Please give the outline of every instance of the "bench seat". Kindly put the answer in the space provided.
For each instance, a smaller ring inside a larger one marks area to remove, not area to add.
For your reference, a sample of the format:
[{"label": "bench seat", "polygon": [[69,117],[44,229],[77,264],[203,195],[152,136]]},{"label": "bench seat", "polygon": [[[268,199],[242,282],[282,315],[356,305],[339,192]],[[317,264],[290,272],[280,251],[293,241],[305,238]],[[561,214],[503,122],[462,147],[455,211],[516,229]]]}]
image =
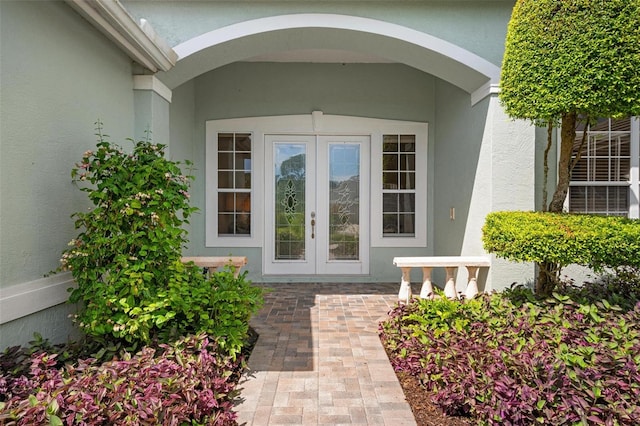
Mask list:
[{"label": "bench seat", "polygon": [[478,294],[477,279],[477,274],[480,267],[490,267],[490,258],[487,256],[429,256],[425,257],[394,257],[393,264],[402,270],[402,277],[398,300],[408,303],[412,297],[411,290],[410,277],[411,269],[415,267],[422,268],[423,274],[423,282],[420,294],[420,298],[434,298],[435,294],[431,280],[431,272],[434,267],[441,267],[446,270],[447,280],[444,291],[446,297],[454,299],[459,297],[456,289],[455,280],[455,272],[458,267],[466,267],[469,275],[469,281],[463,294],[465,298],[471,298]]},{"label": "bench seat", "polygon": [[181,260],[184,263],[192,262],[196,265],[203,268],[207,268],[210,275],[218,269],[227,266],[232,266],[234,269],[234,277],[238,277],[243,266],[247,265],[247,258],[244,256],[192,256],[190,257],[182,257]]}]

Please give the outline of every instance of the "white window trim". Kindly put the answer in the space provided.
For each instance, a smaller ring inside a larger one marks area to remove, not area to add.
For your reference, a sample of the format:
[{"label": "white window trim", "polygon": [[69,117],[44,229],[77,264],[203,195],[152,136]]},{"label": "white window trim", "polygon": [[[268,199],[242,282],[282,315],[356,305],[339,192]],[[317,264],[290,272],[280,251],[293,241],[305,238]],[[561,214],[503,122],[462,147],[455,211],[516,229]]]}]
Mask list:
[{"label": "white window trim", "polygon": [[[262,247],[264,238],[264,226],[263,215],[257,214],[255,208],[264,205],[263,188],[258,186],[264,183],[264,138],[266,134],[350,135],[365,135],[371,138],[371,194],[370,243],[371,247],[427,247],[427,163],[428,127],[427,123],[332,115],[325,115],[318,110],[308,115],[272,116],[214,120],[206,122],[205,244],[208,247]],[[217,191],[217,133],[252,133],[252,170],[253,176],[251,193],[252,203],[251,226],[251,236],[219,237],[217,233],[217,197],[213,196]],[[415,235],[408,237],[384,237],[382,229],[382,139],[383,134],[416,134],[416,214]]]},{"label": "white window trim", "polygon": [[630,206],[629,211],[629,218],[637,219],[640,218],[640,137],[640,117],[636,116],[631,118],[631,142],[630,153],[631,157],[630,166],[630,185],[629,202]]},{"label": "white window trim", "polygon": [[[630,174],[628,182],[604,182],[576,181],[570,180],[570,186],[587,186],[591,187],[596,186],[628,186],[629,190],[629,202],[628,217],[634,219],[640,219],[640,116],[631,116],[630,121]],[[557,141],[557,155],[560,156],[560,151],[561,129],[556,129]],[[569,212],[569,191],[564,202],[564,210]]]}]

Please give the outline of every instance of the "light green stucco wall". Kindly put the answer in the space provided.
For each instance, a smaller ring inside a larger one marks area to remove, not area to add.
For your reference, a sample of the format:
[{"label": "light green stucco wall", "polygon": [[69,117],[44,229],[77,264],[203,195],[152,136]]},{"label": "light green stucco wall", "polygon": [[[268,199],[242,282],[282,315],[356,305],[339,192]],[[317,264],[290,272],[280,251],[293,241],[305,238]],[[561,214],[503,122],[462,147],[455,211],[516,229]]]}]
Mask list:
[{"label": "light green stucco wall", "polygon": [[233,1],[185,2],[170,2],[123,1],[127,8],[137,18],[146,18],[154,28],[170,45],[174,46],[196,36],[231,24],[264,17],[300,13],[331,13],[370,18],[399,24],[446,40],[481,56],[497,65],[502,62],[503,47],[507,24],[515,1],[511,0],[499,1],[356,1],[328,2],[304,0],[300,1],[263,1],[241,2]]},{"label": "light green stucco wall", "polygon": [[[112,140],[124,144],[124,138],[133,136],[132,68],[130,60],[63,2],[1,1],[0,6],[0,91],[0,288],[4,289],[40,278],[58,266],[61,252],[76,232],[69,214],[87,207],[86,195],[75,188],[70,179],[70,170],[86,150],[95,147],[94,122],[100,118]],[[66,340],[68,320],[51,322],[47,313],[21,319],[19,324],[8,323],[0,326],[0,347],[19,343],[19,336],[30,337],[33,331],[43,331],[54,340]]]},{"label": "light green stucco wall", "polygon": [[[148,139],[158,144],[169,145],[170,141],[170,132],[169,125],[170,115],[169,102],[161,96],[150,90],[134,90],[133,94],[135,117],[135,131],[134,129],[135,140],[144,140]],[[169,152],[170,148],[164,152]]]}]

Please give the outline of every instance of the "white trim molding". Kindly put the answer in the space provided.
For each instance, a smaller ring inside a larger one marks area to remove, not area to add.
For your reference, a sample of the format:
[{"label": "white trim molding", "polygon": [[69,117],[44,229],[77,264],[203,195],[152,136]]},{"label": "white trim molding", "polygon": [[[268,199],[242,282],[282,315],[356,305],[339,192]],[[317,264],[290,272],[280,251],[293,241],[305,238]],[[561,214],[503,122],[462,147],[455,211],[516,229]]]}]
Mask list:
[{"label": "white trim molding", "polygon": [[151,75],[133,75],[133,86],[134,90],[150,90],[156,93],[170,103],[172,99],[172,91],[163,83],[156,77]]},{"label": "white trim molding", "polygon": [[167,71],[175,65],[179,56],[155,32],[149,23],[142,19],[139,25],[119,1],[109,0],[65,0],[68,4],[93,25],[115,43],[135,61],[153,72],[162,71]]},{"label": "white trim molding", "polygon": [[[271,51],[306,49],[343,49],[366,55],[375,55],[387,61],[407,64],[449,82],[471,94],[477,91],[486,84],[498,84],[500,75],[500,68],[487,60],[455,44],[423,32],[393,23],[363,17],[335,14],[303,13],[268,17],[250,20],[223,27],[195,37],[173,47],[180,58],[174,69],[161,77],[169,87],[176,87],[202,73],[233,62],[247,60],[264,54],[267,45]],[[296,37],[298,31],[306,37]]]},{"label": "white trim molding", "polygon": [[487,83],[471,93],[471,105],[473,106],[488,96],[500,93],[500,88],[499,84],[495,84],[488,81]]},{"label": "white trim molding", "polygon": [[57,274],[33,281],[12,286],[5,288],[0,288],[0,325],[32,314],[45,309],[50,308],[63,303],[67,301],[69,297],[68,289],[77,286],[74,281],[70,272]]}]

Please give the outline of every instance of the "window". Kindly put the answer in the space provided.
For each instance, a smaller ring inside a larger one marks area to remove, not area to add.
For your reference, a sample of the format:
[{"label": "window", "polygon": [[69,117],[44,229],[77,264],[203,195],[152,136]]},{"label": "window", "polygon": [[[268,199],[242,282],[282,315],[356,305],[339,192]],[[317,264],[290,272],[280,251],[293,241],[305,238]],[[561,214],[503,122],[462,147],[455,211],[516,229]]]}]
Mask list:
[{"label": "window", "polygon": [[217,230],[218,236],[251,236],[251,200],[252,176],[251,172],[252,150],[252,138],[250,133],[219,133],[217,139]]},{"label": "window", "polygon": [[389,122],[379,128],[379,133],[374,133],[372,138],[371,173],[371,247],[427,247],[427,201],[428,187],[427,183],[428,167],[428,127],[426,123],[406,122]]},{"label": "window", "polygon": [[[586,138],[581,151],[581,156],[572,173],[568,197],[568,211],[574,212],[637,217],[638,205],[638,178],[637,171],[640,160],[638,152],[638,132],[637,119],[633,118],[617,119],[601,119],[586,129]],[[578,127],[576,134],[575,149],[579,148],[583,137],[584,127]]]},{"label": "window", "polygon": [[383,222],[383,237],[398,236],[415,237],[416,189],[416,135],[392,135],[384,134],[383,139],[382,172]]}]

